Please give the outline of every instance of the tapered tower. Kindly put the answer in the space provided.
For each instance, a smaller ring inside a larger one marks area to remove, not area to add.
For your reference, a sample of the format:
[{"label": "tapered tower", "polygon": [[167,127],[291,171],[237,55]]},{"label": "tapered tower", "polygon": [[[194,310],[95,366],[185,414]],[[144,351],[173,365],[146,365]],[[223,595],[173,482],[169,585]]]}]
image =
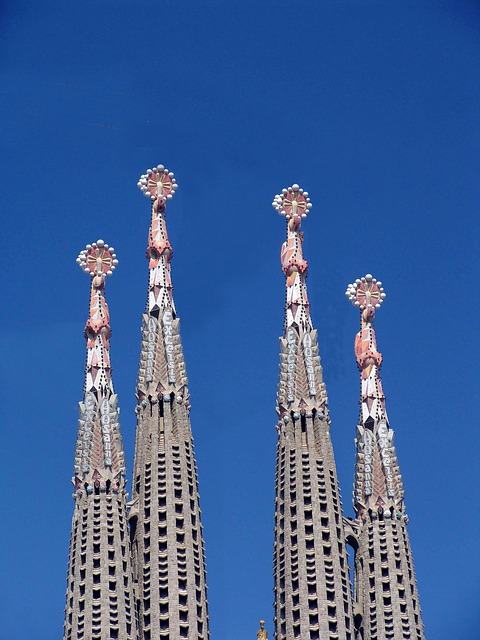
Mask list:
[{"label": "tapered tower", "polygon": [[203,640],[209,637],[204,549],[197,476],[189,414],[190,407],[186,373],[180,335],[180,324],[173,301],[170,267],[172,249],[168,239],[165,216],[166,202],[172,198],[177,186],[173,174],[160,165],[140,178],[138,186],[152,202],[151,219],[148,242],[149,278],[147,306],[142,322],[142,342],[137,387],[137,425],[133,495],[130,517],[140,634],[142,640],[177,640],[181,638]]},{"label": "tapered tower", "polygon": [[374,326],[374,317],[385,296],[382,285],[368,274],[347,287],[346,295],[361,312],[361,328],[355,339],[355,355],[361,378],[360,418],[356,438],[356,470],[354,490],[354,506],[357,518],[358,536],[358,548],[355,555],[354,581],[356,624],[361,640],[424,640],[424,634],[412,556],[407,529],[407,518],[404,505],[404,491],[394,444],[394,434],[389,424],[380,374],[382,356],[377,347]]},{"label": "tapered tower", "polygon": [[280,340],[280,378],[277,397],[278,431],[276,472],[274,570],[275,617],[274,622],[276,640],[316,640],[348,640],[353,638],[353,621],[345,536],[339,488],[330,435],[330,421],[327,395],[320,363],[317,332],[312,324],[306,286],[307,264],[303,257],[300,225],[311,206],[307,192],[294,185],[274,198],[273,206],[287,220],[287,238],[281,249],[282,268],[286,278],[286,297],[284,335]]},{"label": "tapered tower", "polygon": [[107,275],[111,275],[118,261],[112,248],[99,239],[80,253],[76,263],[91,277],[90,310],[85,329],[87,344],[87,359],[83,400],[80,404],[80,415],[73,476],[75,504],[72,525],[67,582],[67,597],[63,640],[137,640],[127,520],[124,453],[119,424],[119,409],[112,382],[109,341],[111,333],[109,312],[105,298],[105,280]]}]

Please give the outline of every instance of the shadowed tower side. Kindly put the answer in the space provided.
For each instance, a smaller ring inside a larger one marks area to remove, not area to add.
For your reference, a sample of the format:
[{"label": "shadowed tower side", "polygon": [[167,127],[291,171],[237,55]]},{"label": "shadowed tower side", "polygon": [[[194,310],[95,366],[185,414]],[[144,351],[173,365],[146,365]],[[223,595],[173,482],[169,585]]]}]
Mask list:
[{"label": "shadowed tower side", "polygon": [[137,386],[137,423],[133,491],[130,517],[134,571],[136,583],[140,633],[141,640],[178,640],[182,638],[203,640],[209,637],[204,546],[198,490],[197,473],[189,415],[190,407],[186,373],[180,335],[180,322],[176,315],[172,292],[170,265],[172,249],[168,239],[165,216],[166,202],[172,198],[177,186],[173,174],[160,165],[140,178],[138,185],[152,203],[147,257],[149,261],[149,279],[147,308],[142,320],[142,341]]},{"label": "shadowed tower side", "polygon": [[105,280],[107,275],[111,275],[117,263],[113,249],[99,239],[80,253],[77,262],[84,272],[90,275],[91,281],[89,317],[85,329],[87,344],[87,359],[83,400],[80,404],[80,416],[73,477],[75,503],[71,533],[67,585],[67,597],[64,628],[64,640],[137,640],[130,554],[128,541],[124,453],[118,418],[119,414],[117,397],[114,392],[111,374],[109,339],[111,335],[109,311],[105,298]]},{"label": "shadowed tower side", "polygon": [[353,623],[349,577],[339,488],[330,435],[330,423],[327,394],[320,364],[317,333],[312,324],[306,285],[307,263],[302,254],[301,222],[311,207],[307,192],[294,185],[274,198],[273,207],[287,219],[287,238],[281,249],[282,268],[286,278],[286,297],[284,335],[280,340],[280,378],[277,397],[278,431],[276,476],[274,562],[275,640],[349,640],[353,638]]},{"label": "shadowed tower side", "polygon": [[385,297],[382,284],[368,274],[347,287],[346,295],[361,312],[361,327],[355,338],[355,356],[361,375],[360,417],[356,440],[356,471],[354,489],[354,506],[357,518],[358,546],[355,556],[354,582],[356,625],[361,640],[424,640],[424,634],[412,556],[407,529],[407,519],[404,503],[404,491],[394,444],[394,434],[389,424],[380,374],[382,356],[377,347],[374,325],[375,313]]}]

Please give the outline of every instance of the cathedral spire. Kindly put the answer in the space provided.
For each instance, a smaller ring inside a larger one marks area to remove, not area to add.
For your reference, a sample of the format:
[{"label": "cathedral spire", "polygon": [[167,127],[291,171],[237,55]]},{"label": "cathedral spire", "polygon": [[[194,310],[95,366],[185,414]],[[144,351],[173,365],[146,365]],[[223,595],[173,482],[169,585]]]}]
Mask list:
[{"label": "cathedral spire", "polygon": [[130,514],[133,560],[141,640],[182,639],[207,640],[209,636],[207,594],[203,535],[199,502],[197,473],[189,415],[190,407],[186,373],[180,334],[180,321],[176,314],[172,293],[171,268],[172,247],[169,243],[165,217],[167,201],[173,197],[177,186],[173,173],[160,165],[141,176],[138,186],[152,202],[152,215],[148,238],[147,257],[149,261],[148,307],[142,317],[142,342],[137,383],[137,427],[135,453],[133,497]]},{"label": "cathedral spire", "polygon": [[282,269],[286,278],[285,334],[291,326],[299,329],[308,330],[312,329],[306,283],[308,264],[303,258],[302,246],[303,242],[303,234],[300,230],[302,218],[306,218],[308,212],[312,206],[308,193],[295,184],[287,189],[283,189],[281,195],[276,195],[272,204],[279,214],[286,217],[287,225],[287,238],[282,246],[281,253]]},{"label": "cathedral spire", "polygon": [[317,331],[313,328],[306,285],[307,263],[303,256],[300,226],[311,206],[308,194],[295,184],[274,197],[273,206],[287,221],[287,237],[281,249],[281,262],[286,281],[286,295],[284,333],[280,340],[280,376],[277,398],[278,424],[276,475],[274,564],[275,621],[275,640],[335,638],[353,640],[353,620],[344,527],[341,509],[340,495],[330,435],[330,424],[327,395],[320,364]]},{"label": "cathedral spire", "polygon": [[308,410],[309,414],[314,409],[327,412],[327,397],[318,352],[318,335],[312,324],[306,281],[308,265],[302,254],[303,234],[300,230],[302,219],[305,219],[312,206],[307,192],[295,184],[274,197],[273,205],[280,215],[285,216],[287,224],[287,237],[281,248],[281,266],[286,279],[286,292],[284,334],[280,341],[281,346],[280,378],[277,399],[277,411],[281,418],[291,410],[304,413]]},{"label": "cathedral spire", "polygon": [[354,576],[355,621],[359,637],[365,640],[402,640],[406,638],[425,640],[413,563],[404,504],[404,491],[394,444],[394,435],[388,420],[381,377],[382,354],[378,351],[374,326],[375,315],[386,295],[380,282],[368,274],[347,286],[346,295],[361,312],[361,326],[355,340],[355,354],[361,380],[360,419],[357,427],[356,448],[357,446],[354,492],[354,503],[357,519],[353,525],[356,541]]},{"label": "cathedral spire", "polygon": [[73,479],[75,503],[70,544],[67,595],[64,630],[64,640],[84,640],[88,638],[130,640],[138,640],[134,606],[130,550],[128,544],[125,467],[124,453],[119,424],[119,408],[112,381],[110,358],[110,316],[105,297],[105,277],[112,274],[118,262],[113,249],[99,239],[80,253],[76,263],[91,277],[89,315],[84,329],[87,342],[87,356],[83,399],[81,403]]},{"label": "cathedral spire", "polygon": [[151,222],[148,235],[147,258],[149,262],[149,278],[147,308],[143,318],[142,334],[149,342],[143,345],[146,351],[146,360],[141,359],[137,391],[140,399],[149,395],[175,393],[188,403],[187,381],[179,330],[179,321],[176,316],[171,275],[171,262],[173,251],[168,236],[166,221],[166,202],[171,200],[178,186],[173,173],[159,164],[154,170],[150,169],[140,178],[138,185],[145,196],[151,199]]},{"label": "cathedral spire", "polygon": [[[111,331],[109,311],[105,296],[105,282],[107,276],[111,276],[118,263],[114,249],[101,240],[88,245],[78,256],[77,263],[83,271],[89,275],[91,279],[89,313],[84,332],[87,343],[87,359],[85,372],[84,399],[80,406],[80,433],[76,456],[76,487],[81,486],[87,477],[92,482],[105,482],[114,478],[117,484],[124,482],[125,464],[123,448],[119,434],[117,398],[114,392],[111,372],[110,355],[110,343]],[[98,423],[92,418],[98,410],[100,419]]]},{"label": "cathedral spire", "polygon": [[382,363],[382,354],[378,351],[374,323],[375,313],[380,307],[386,295],[382,286],[370,273],[347,286],[346,295],[352,303],[361,313],[361,327],[355,338],[355,356],[361,379],[360,419],[357,431],[357,458],[354,502],[357,513],[370,509],[387,509],[398,513],[403,512],[403,502],[404,492],[393,442],[393,431],[389,425],[380,371]]}]

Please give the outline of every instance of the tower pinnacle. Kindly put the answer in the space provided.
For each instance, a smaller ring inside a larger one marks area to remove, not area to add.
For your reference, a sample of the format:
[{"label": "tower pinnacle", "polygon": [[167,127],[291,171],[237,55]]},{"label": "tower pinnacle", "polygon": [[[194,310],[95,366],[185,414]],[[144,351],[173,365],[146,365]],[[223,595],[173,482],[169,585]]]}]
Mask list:
[{"label": "tower pinnacle", "polygon": [[173,251],[169,241],[165,216],[167,201],[172,199],[175,192],[178,187],[173,172],[169,172],[162,164],[154,169],[148,169],[137,184],[142,192],[152,200],[151,215],[151,222],[148,235],[147,258],[149,262],[149,279],[147,308],[143,318],[142,333],[147,342],[142,345],[146,352],[146,358],[142,358],[140,363],[137,392],[140,399],[160,393],[167,394],[174,391],[177,395],[177,402],[188,401],[187,380],[179,331],[179,321],[176,316],[171,275],[171,262]]},{"label": "tower pinnacle", "polygon": [[393,431],[389,427],[385,400],[380,373],[382,362],[382,354],[378,351],[374,326],[374,317],[386,296],[381,282],[377,281],[370,273],[347,286],[346,295],[355,307],[359,308],[361,315],[361,328],[355,338],[355,356],[361,375],[360,421],[357,436],[357,459],[355,491],[355,506],[357,513],[362,514],[367,509],[384,510],[387,506],[398,513],[403,512],[403,487],[399,470],[396,461],[396,456],[393,441]]},{"label": "tower pinnacle", "polygon": [[[125,465],[123,448],[120,439],[112,436],[119,434],[117,399],[115,394],[111,375],[110,348],[111,327],[108,307],[105,296],[105,277],[112,275],[118,263],[113,247],[109,247],[103,240],[98,240],[81,251],[76,262],[84,272],[91,276],[89,315],[85,328],[85,337],[87,341],[87,358],[84,388],[84,400],[81,406],[80,428],[83,436],[79,438],[76,459],[76,486],[80,486],[88,474],[90,481],[99,482],[101,475],[104,483],[115,476],[118,484],[118,474],[125,474]],[[94,406],[99,406],[101,421],[101,435],[95,431],[99,430],[100,425],[95,425],[91,418],[95,411]],[[91,473],[97,474],[95,478],[90,478]]]},{"label": "tower pinnacle", "polygon": [[171,200],[178,186],[174,177],[174,173],[169,171],[162,164],[155,168],[147,170],[146,174],[142,175],[137,185],[146,197],[150,198],[152,202],[151,212],[152,216],[148,240],[147,257],[149,259],[150,279],[149,285],[148,312],[158,312],[162,308],[170,308],[175,314],[172,292],[170,262],[173,252],[169,242],[165,218],[167,200]]},{"label": "tower pinnacle", "polygon": [[347,286],[346,297],[361,311],[361,327],[355,338],[355,356],[361,379],[360,418],[357,428],[354,506],[357,517],[355,525],[357,544],[354,567],[355,621],[359,637],[369,640],[400,640],[404,638],[424,639],[423,627],[409,539],[404,504],[404,491],[394,444],[394,434],[389,424],[380,374],[382,354],[378,351],[374,326],[374,318],[386,295],[380,282],[368,274]]},{"label": "tower pinnacle", "polygon": [[286,291],[284,335],[280,340],[281,346],[280,378],[277,399],[277,411],[282,419],[290,409],[298,413],[322,408],[326,413],[327,398],[318,352],[318,335],[312,324],[306,282],[308,263],[303,257],[303,234],[300,230],[302,219],[306,218],[308,212],[312,206],[307,192],[295,184],[274,197],[272,205],[287,220],[287,237],[281,248],[281,266],[286,279]]},{"label": "tower pinnacle", "polygon": [[287,238],[281,248],[281,259],[282,269],[286,277],[286,292],[285,329],[293,325],[306,329],[312,328],[309,310],[309,304],[306,286],[306,278],[309,264],[303,258],[302,246],[303,242],[303,235],[300,231],[302,217],[306,218],[308,212],[312,206],[308,194],[296,184],[287,189],[283,189],[280,195],[276,195],[272,204],[279,214],[286,217],[287,223]]}]

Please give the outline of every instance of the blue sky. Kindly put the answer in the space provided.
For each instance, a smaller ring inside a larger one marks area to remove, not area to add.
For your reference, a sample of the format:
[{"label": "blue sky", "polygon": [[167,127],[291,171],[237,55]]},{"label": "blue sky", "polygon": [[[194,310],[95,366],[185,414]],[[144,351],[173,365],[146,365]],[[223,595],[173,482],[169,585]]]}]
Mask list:
[{"label": "blue sky", "polygon": [[189,377],[206,543],[212,638],[253,639],[261,617],[272,634],[272,543],[278,338],[283,326],[284,282],[278,258],[286,224],[270,206],[275,193],[296,181],[309,192],[314,206],[303,226],[313,321],[318,330],[332,417],[332,433],[346,516],[350,515],[359,384],[352,346],[359,317],[344,296],[345,285],[368,272],[383,281],[388,298],[376,318],[378,345],[384,356],[383,381],[405,485],[410,532],[427,635],[430,640],[474,640],[479,637],[478,470],[478,281],[480,13],[478,2],[465,0],[268,2],[173,2],[141,5],[133,2],[5,2],[1,8],[0,73],[2,195],[3,343],[1,400],[3,512],[0,640],[61,638],[69,530],[73,506],[70,481],[85,357],[83,329],[88,309],[88,279],[74,263],[80,249],[100,237],[116,248],[120,265],[106,288],[113,326],[112,357],[130,476],[134,441],[134,391],[147,283],[146,242],[150,208],[136,187],[137,178],[152,164],[164,163],[176,175],[180,188],[168,208],[168,227],[174,250],[172,270]]}]

